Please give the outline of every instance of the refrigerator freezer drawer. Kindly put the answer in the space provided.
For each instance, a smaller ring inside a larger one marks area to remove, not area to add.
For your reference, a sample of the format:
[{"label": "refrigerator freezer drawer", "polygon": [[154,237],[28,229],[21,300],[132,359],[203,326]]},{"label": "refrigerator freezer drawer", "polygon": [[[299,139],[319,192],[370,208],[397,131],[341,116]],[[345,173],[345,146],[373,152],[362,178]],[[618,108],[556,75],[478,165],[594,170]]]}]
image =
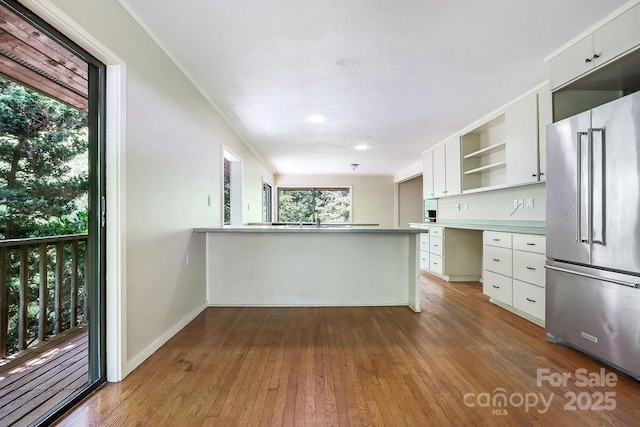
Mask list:
[{"label": "refrigerator freezer drawer", "polygon": [[637,284],[640,278],[606,271],[549,261],[546,276],[546,329],[552,341],[568,344],[627,372],[636,378],[640,378],[640,303],[640,290],[622,283]]}]

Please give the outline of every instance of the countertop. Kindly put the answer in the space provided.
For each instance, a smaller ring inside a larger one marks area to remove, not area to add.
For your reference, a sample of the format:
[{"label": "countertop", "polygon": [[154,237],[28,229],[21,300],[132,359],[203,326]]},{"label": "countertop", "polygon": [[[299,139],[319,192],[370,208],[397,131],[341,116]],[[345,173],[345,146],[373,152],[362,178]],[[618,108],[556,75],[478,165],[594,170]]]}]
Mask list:
[{"label": "countertop", "polygon": [[411,223],[410,227],[437,226],[451,228],[503,232],[523,234],[542,235],[546,235],[545,221],[540,221],[506,220],[502,221],[490,220],[444,220],[433,223]]},{"label": "countertop", "polygon": [[420,233],[420,229],[414,228],[398,228],[380,227],[358,226],[342,226],[321,225],[320,227],[314,226],[294,226],[246,225],[244,226],[228,226],[198,227],[193,229],[193,232],[200,233],[295,233],[383,233],[406,234],[415,234]]}]

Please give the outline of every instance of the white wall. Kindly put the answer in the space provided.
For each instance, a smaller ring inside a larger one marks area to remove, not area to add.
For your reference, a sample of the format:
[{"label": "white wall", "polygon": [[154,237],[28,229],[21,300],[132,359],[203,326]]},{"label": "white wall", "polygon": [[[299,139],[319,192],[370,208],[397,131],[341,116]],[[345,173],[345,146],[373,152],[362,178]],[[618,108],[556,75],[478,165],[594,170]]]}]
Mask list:
[{"label": "white wall", "polygon": [[[168,338],[175,326],[197,314],[205,304],[205,258],[202,252],[203,237],[190,233],[194,226],[219,225],[221,220],[221,185],[223,144],[244,160],[243,222],[259,221],[261,216],[261,195],[262,177],[273,181],[273,176],[238,137],[225,121],[154,42],[115,0],[53,0],[54,4],[103,44],[126,62],[126,216],[127,236],[126,283],[127,319],[125,327],[128,365],[124,371],[131,370]],[[208,194],[212,196],[212,207],[207,206]]]},{"label": "white wall", "polygon": [[398,198],[398,225],[401,227],[409,227],[409,223],[419,223],[424,222],[423,178],[422,175],[417,177],[397,184]]},{"label": "white wall", "polygon": [[[394,223],[394,176],[331,175],[276,175],[275,180],[275,186],[319,186],[352,187],[352,206],[354,223],[376,223],[384,227],[392,227]],[[277,203],[277,195],[274,195],[274,203]]]},{"label": "white wall", "polygon": [[[465,195],[442,198],[438,199],[438,220],[455,219],[507,220],[527,220],[544,221],[546,208],[545,183],[531,185],[522,186]],[[529,198],[534,199],[534,208],[518,209],[514,214],[510,215],[514,210],[513,199],[526,199]],[[469,203],[469,211],[464,210],[464,203]],[[461,211],[456,211],[456,204],[461,204]]]}]

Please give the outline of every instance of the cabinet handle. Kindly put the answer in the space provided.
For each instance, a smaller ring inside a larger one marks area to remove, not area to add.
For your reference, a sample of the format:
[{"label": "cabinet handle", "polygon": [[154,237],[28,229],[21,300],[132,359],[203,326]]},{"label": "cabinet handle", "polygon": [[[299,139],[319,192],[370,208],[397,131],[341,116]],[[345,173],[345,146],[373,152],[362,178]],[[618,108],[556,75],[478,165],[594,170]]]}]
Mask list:
[{"label": "cabinet handle", "polygon": [[530,299],[531,298],[526,298],[527,301],[534,303],[536,303],[536,300]]},{"label": "cabinet handle", "polygon": [[438,245],[436,244],[432,245],[435,247],[438,247]]},{"label": "cabinet handle", "polygon": [[589,63],[593,61],[592,60],[591,58],[587,58],[586,60],[585,58],[585,63]]},{"label": "cabinet handle", "polygon": [[536,244],[535,243],[531,243],[527,242],[526,245],[531,246],[535,246]]},{"label": "cabinet handle", "polygon": [[493,261],[498,262],[501,260],[494,258],[493,257]]},{"label": "cabinet handle", "polygon": [[496,289],[500,289],[500,287],[495,285],[492,285],[492,287]]},{"label": "cabinet handle", "polygon": [[533,176],[531,177],[536,177],[539,175],[535,173],[531,175]]},{"label": "cabinet handle", "polygon": [[434,265],[438,265],[438,263],[437,262],[433,262]]},{"label": "cabinet handle", "polygon": [[444,190],[443,193],[446,194],[447,192],[448,191]]},{"label": "cabinet handle", "polygon": [[527,266],[526,268],[529,270],[535,271],[537,269],[532,267]]},{"label": "cabinet handle", "polygon": [[540,176],[542,176],[546,174],[544,172],[540,172]]},{"label": "cabinet handle", "polygon": [[493,241],[497,241],[496,242],[500,241],[500,239],[494,238]]},{"label": "cabinet handle", "polygon": [[597,59],[601,56],[598,54],[594,54],[593,57],[595,59]]}]

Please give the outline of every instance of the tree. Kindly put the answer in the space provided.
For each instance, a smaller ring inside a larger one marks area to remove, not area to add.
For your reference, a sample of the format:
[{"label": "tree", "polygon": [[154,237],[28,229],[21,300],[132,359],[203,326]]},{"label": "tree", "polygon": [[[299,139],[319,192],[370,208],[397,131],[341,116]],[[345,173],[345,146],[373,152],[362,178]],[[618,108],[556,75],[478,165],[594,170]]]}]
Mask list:
[{"label": "tree", "polygon": [[87,114],[20,85],[0,77],[0,231],[5,239],[39,236],[75,232],[86,232],[86,198],[88,182],[87,161],[84,156],[84,165],[79,165],[78,157],[86,155],[88,149],[87,126]]}]

